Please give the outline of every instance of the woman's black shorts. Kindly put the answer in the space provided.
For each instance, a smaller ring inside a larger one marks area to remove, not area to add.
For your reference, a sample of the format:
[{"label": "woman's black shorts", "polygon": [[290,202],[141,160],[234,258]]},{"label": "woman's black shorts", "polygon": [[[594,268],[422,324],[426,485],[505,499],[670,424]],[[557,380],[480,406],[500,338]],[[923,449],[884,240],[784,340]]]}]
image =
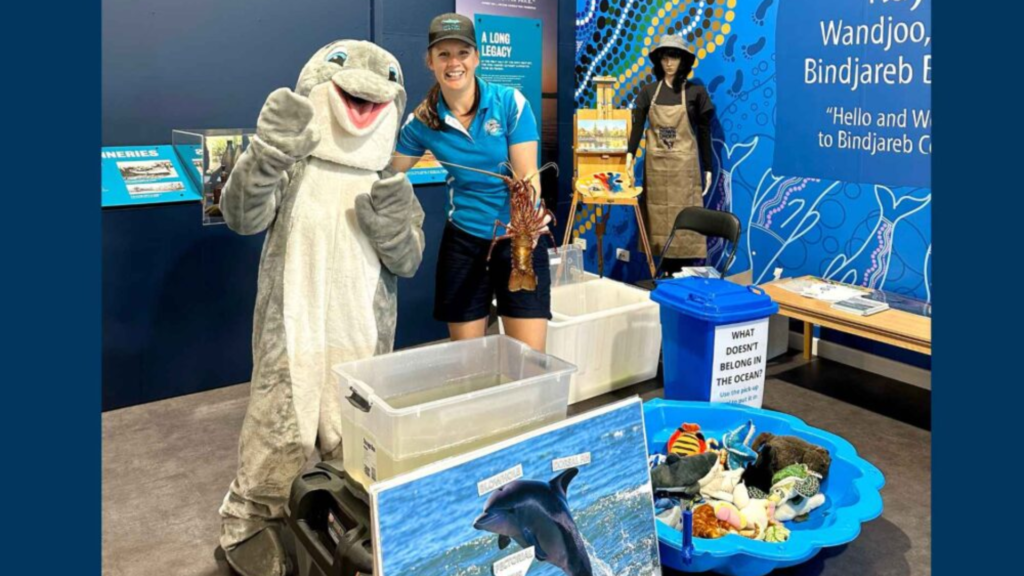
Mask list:
[{"label": "woman's black shorts", "polygon": [[538,281],[536,291],[509,292],[508,286],[511,270],[511,241],[506,239],[499,242],[495,247],[490,263],[486,259],[492,241],[479,238],[457,227],[449,221],[446,225],[441,244],[437,267],[434,312],[435,319],[447,323],[474,321],[488,316],[492,300],[496,295],[498,315],[515,318],[539,318],[550,319],[550,271],[547,251],[550,240],[543,236],[533,252],[533,265]]}]

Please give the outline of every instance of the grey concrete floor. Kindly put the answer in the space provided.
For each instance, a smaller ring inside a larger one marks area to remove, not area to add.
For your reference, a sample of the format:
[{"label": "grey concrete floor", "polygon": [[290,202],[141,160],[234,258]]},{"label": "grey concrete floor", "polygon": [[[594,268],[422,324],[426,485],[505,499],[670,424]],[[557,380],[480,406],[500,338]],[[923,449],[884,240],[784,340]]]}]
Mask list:
[{"label": "grey concrete floor", "polygon": [[[235,472],[238,436],[248,398],[248,385],[244,384],[105,413],[103,419],[103,574],[111,576],[162,575],[222,575],[225,568],[213,559],[219,531],[218,507]],[[887,480],[882,493],[885,507],[882,517],[864,525],[860,536],[851,544],[824,551],[807,563],[775,574],[880,575],[929,575],[931,571],[931,432],[772,378],[804,361],[794,356],[769,366],[764,408],[786,412],[850,440],[861,455],[881,469]],[[645,383],[576,405],[570,411],[575,414],[622,397],[640,394],[645,400],[662,396],[657,383]]]}]

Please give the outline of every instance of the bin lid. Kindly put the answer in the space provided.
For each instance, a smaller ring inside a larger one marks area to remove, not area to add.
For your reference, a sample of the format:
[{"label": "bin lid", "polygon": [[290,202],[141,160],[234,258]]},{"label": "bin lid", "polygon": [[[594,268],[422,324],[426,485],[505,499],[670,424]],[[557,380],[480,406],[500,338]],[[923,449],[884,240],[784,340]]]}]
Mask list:
[{"label": "bin lid", "polygon": [[651,296],[651,299],[678,312],[700,319],[720,323],[738,322],[772,315],[778,311],[778,306],[764,291],[755,286],[744,286],[723,279],[687,277],[671,280],[659,281]]}]

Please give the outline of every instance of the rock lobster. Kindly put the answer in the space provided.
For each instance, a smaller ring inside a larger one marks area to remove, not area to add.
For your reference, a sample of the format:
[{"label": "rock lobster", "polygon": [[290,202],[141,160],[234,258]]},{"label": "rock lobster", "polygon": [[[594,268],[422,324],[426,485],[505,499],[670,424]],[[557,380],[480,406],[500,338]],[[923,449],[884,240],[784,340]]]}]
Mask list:
[{"label": "rock lobster", "polygon": [[[535,192],[531,179],[537,174],[554,166],[557,175],[557,165],[552,162],[543,166],[533,175],[520,180],[507,162],[506,165],[513,174],[513,177],[501,176],[508,186],[510,194],[510,220],[508,224],[495,219],[492,240],[487,259],[489,263],[495,245],[501,240],[512,239],[511,254],[512,268],[508,286],[511,293],[522,290],[535,291],[538,281],[531,261],[536,240],[543,234],[551,237],[553,245],[557,246],[553,235],[547,227],[547,218],[550,217],[550,225],[556,225],[555,216],[546,206],[542,198],[539,209],[535,209],[533,200]],[[499,237],[497,233],[499,227],[504,227],[507,233]]]},{"label": "rock lobster", "polygon": [[[508,185],[510,196],[510,220],[507,224],[495,219],[491,243],[486,262],[490,262],[494,247],[500,240],[511,239],[512,244],[511,253],[512,268],[509,281],[509,291],[516,292],[521,290],[534,291],[537,285],[536,273],[533,268],[532,257],[535,243],[541,235],[550,236],[557,252],[557,244],[552,233],[547,229],[549,216],[551,225],[556,225],[555,216],[546,206],[542,198],[539,208],[535,208],[534,201],[535,189],[531,182],[533,177],[550,168],[558,169],[557,164],[550,161],[528,177],[520,179],[508,161],[501,164],[513,174],[510,176],[446,162],[438,161],[438,163],[485,174],[501,179]],[[497,236],[499,226],[507,231],[504,235]]]}]

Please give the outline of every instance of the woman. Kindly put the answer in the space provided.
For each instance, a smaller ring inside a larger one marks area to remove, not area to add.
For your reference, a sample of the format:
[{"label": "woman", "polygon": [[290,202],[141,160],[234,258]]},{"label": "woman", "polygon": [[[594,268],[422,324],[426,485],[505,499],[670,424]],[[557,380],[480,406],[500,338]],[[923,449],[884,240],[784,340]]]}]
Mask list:
[{"label": "woman", "polygon": [[[711,147],[710,124],[714,108],[705,87],[686,82],[696,58],[684,45],[680,36],[667,34],[650,54],[656,81],[644,86],[636,100],[632,117],[632,127],[627,159],[627,173],[632,174],[634,156],[647,122],[644,180],[643,211],[653,250],[659,254],[672,230],[676,216],[685,206],[703,206],[702,198],[711,184]],[[678,232],[673,240],[670,249],[661,265],[662,270],[672,273],[687,265],[701,265],[706,257],[706,238],[693,232]],[[705,185],[700,182],[703,172]]]},{"label": "woman", "polygon": [[466,16],[452,13],[436,16],[430,25],[427,64],[437,81],[403,126],[391,170],[407,172],[428,149],[449,170],[449,212],[437,265],[434,318],[447,323],[452,341],[484,336],[492,300],[495,296],[506,333],[539,351],[545,350],[547,322],[550,317],[550,274],[545,244],[534,248],[533,266],[537,276],[536,290],[509,292],[508,283],[511,272],[510,241],[499,242],[489,263],[487,259],[496,220],[509,223],[509,193],[502,179],[460,167],[509,174],[501,165],[508,161],[519,178],[531,177],[539,198],[540,181],[536,174],[539,136],[535,116],[524,96],[517,90],[485,82],[474,75],[479,62],[474,25]]}]

